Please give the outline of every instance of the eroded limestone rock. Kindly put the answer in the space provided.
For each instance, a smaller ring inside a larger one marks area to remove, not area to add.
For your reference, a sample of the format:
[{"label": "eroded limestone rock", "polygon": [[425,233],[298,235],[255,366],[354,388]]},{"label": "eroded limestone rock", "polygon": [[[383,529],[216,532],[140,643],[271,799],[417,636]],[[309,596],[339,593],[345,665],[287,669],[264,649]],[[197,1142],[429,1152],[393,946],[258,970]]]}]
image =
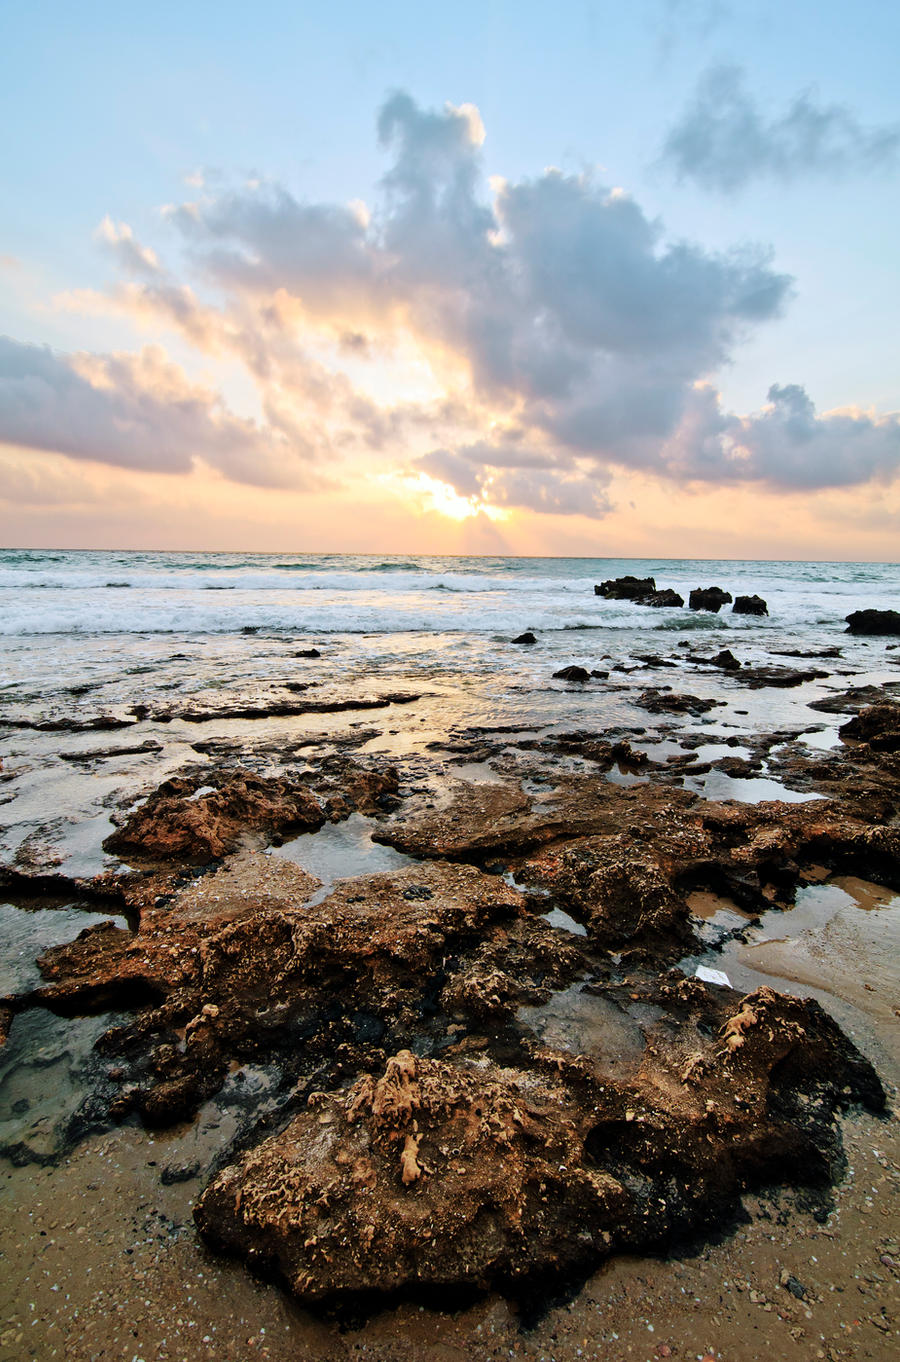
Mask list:
[{"label": "eroded limestone rock", "polygon": [[306,786],[287,777],[266,778],[241,770],[215,777],[216,787],[205,791],[199,777],[193,780],[176,778],[164,782],[104,841],[104,849],[130,859],[205,861],[234,850],[244,830],[313,829],[325,822],[325,812]]},{"label": "eroded limestone rock", "polygon": [[691,1023],[692,1049],[668,1045],[662,1030],[645,1074],[631,1083],[599,1082],[589,1063],[545,1049],[534,1067],[509,1067],[484,1058],[447,1061],[414,1057],[407,1049],[389,1058],[381,1074],[365,1074],[346,1089],[313,1095],[301,1116],[218,1175],[200,1198],[194,1215],[205,1239],[259,1267],[276,1268],[300,1300],[317,1303],[423,1287],[492,1287],[524,1293],[588,1271],[615,1249],[651,1247],[729,1212],[742,1189],[790,1170],[794,1179],[814,1181],[827,1176],[838,1153],[832,1117],[842,1101],[862,1101],[879,1110],[885,1098],[874,1072],[815,1003],[783,998],[769,990],[715,1000],[689,980],[669,990]]}]

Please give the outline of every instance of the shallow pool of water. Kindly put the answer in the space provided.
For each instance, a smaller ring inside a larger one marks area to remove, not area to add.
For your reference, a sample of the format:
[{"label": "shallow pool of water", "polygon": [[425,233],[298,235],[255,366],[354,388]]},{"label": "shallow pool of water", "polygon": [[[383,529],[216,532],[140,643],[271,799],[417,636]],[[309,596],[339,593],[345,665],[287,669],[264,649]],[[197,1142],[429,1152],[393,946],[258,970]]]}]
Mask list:
[{"label": "shallow pool of water", "polygon": [[551,1047],[590,1058],[600,1072],[610,1077],[621,1078],[636,1071],[642,1059],[645,1044],[640,1022],[609,999],[584,990],[583,982],[578,982],[557,993],[547,1003],[540,1006],[519,1008],[518,1017],[534,1034]]},{"label": "shallow pool of water", "polygon": [[728,776],[723,772],[713,770],[703,775],[685,776],[684,788],[713,800],[734,800],[738,802],[749,803],[777,800],[789,803],[807,802],[825,797],[816,793],[793,791],[774,779],[763,777],[740,778]]},{"label": "shallow pool of water", "polygon": [[315,832],[304,833],[278,847],[270,848],[268,854],[290,860],[322,882],[322,888],[316,896],[319,900],[330,890],[336,880],[375,873],[394,872],[419,864],[415,859],[391,847],[372,841],[372,834],[379,826],[377,822],[358,813],[353,813],[343,822],[326,824]]}]

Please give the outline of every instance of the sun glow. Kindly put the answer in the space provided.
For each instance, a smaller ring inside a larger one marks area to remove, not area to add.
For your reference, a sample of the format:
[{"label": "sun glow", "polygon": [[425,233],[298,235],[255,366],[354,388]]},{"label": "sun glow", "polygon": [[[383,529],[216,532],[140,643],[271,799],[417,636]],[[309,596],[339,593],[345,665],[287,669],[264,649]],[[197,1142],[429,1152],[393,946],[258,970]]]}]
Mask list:
[{"label": "sun glow", "polygon": [[420,473],[410,480],[412,489],[423,502],[423,508],[429,511],[434,511],[452,520],[461,521],[481,515],[485,516],[494,521],[503,521],[509,518],[509,511],[485,503],[477,496],[463,497],[447,484],[424,473]]}]

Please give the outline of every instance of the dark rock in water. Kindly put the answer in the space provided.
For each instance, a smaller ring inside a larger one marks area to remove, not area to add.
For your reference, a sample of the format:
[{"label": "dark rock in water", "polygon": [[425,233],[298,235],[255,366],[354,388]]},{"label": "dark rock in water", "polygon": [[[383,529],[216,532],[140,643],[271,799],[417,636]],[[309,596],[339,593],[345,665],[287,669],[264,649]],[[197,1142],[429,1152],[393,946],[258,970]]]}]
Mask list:
[{"label": "dark rock in water", "polygon": [[636,599],[636,603],[654,608],[675,608],[684,606],[684,598],[671,588],[642,595]]},{"label": "dark rock in water", "polygon": [[259,626],[242,626],[241,633],[245,635],[251,635],[256,634],[259,630]]},{"label": "dark rock in water", "polygon": [[728,649],[724,649],[711,659],[712,665],[730,671],[740,670],[741,664]]},{"label": "dark rock in water", "polygon": [[647,667],[654,668],[672,668],[677,666],[677,663],[664,658],[656,654],[651,654],[635,653],[634,656]]},{"label": "dark rock in water", "polygon": [[721,702],[688,694],[677,694],[664,690],[652,688],[644,692],[634,701],[637,705],[654,713],[688,713],[697,716],[707,712]]},{"label": "dark rock in water", "polygon": [[576,665],[570,665],[552,674],[555,679],[560,679],[571,682],[584,683],[590,679],[590,673],[583,667]]},{"label": "dark rock in water", "polygon": [[846,712],[857,712],[869,705],[878,705],[888,697],[900,693],[900,682],[888,682],[881,686],[867,685],[852,687],[842,692],[809,702],[809,708],[820,712],[838,714]]},{"label": "dark rock in water", "polygon": [[69,717],[32,720],[28,719],[1,719],[0,725],[11,728],[44,732],[86,732],[114,730],[133,727],[135,723],[134,719],[125,719],[109,715],[100,715],[85,720]]},{"label": "dark rock in water", "polygon": [[529,645],[535,644],[538,641],[532,631],[526,631],[512,640],[512,644]]},{"label": "dark rock in water", "polygon": [[718,613],[722,605],[733,602],[731,594],[718,587],[704,588],[699,588],[692,590],[689,597],[689,607],[693,610],[704,610]]},{"label": "dark rock in water", "polygon": [[841,738],[846,737],[865,742],[875,751],[888,752],[900,751],[900,706],[886,701],[860,710],[856,716],[838,729]]},{"label": "dark rock in water", "polygon": [[128,755],[138,755],[151,752],[157,752],[162,750],[162,744],[152,739],[148,739],[140,744],[125,746],[92,749],[81,751],[61,752],[57,753],[61,760],[77,763],[86,763],[95,760]]},{"label": "dark rock in water", "polygon": [[884,610],[869,609],[854,612],[846,617],[848,628],[847,632],[858,635],[891,636],[900,635],[900,612],[893,610]]},{"label": "dark rock in water", "polygon": [[319,650],[313,647],[295,652],[294,656],[299,658],[316,659],[320,658],[321,654]]},{"label": "dark rock in water", "polygon": [[626,599],[635,600],[639,598],[656,592],[656,584],[654,578],[639,579],[632,575],[627,575],[618,579],[611,579],[594,586],[595,595],[614,600]]},{"label": "dark rock in water", "polygon": [[767,602],[757,594],[752,596],[738,596],[735,600],[733,606],[733,613],[738,614],[757,616],[768,615]]},{"label": "dark rock in water", "polygon": [[814,668],[801,670],[771,665],[762,665],[753,667],[747,666],[735,673],[736,678],[753,690],[768,687],[783,688],[793,688],[811,680],[825,679],[829,676],[828,672]]}]

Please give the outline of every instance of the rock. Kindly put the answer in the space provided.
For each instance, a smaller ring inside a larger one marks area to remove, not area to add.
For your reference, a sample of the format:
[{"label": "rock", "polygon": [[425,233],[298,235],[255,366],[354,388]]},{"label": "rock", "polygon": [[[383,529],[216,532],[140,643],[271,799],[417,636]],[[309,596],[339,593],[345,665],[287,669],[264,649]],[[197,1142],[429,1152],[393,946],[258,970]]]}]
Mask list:
[{"label": "rock", "polygon": [[880,686],[870,685],[856,686],[835,694],[826,696],[819,700],[809,702],[809,708],[820,712],[838,714],[846,712],[858,712],[866,706],[880,704],[889,697],[900,693],[900,682],[888,682]]},{"label": "rock", "polygon": [[586,925],[591,942],[603,948],[632,949],[637,946],[643,951],[665,943],[666,952],[677,942],[687,945],[691,935],[684,897],[676,892],[655,854],[626,833],[611,836],[585,837],[554,850],[551,858],[532,860],[530,868],[560,895],[560,901]]},{"label": "rock", "polygon": [[532,645],[538,641],[532,631],[526,631],[512,640],[512,643],[523,645]]},{"label": "rock", "polygon": [[793,688],[814,679],[825,679],[831,674],[820,669],[812,668],[803,670],[771,665],[762,665],[757,667],[746,666],[735,672],[735,679],[753,689],[768,687],[781,688]]},{"label": "rock", "polygon": [[684,599],[674,589],[669,588],[659,591],[654,591],[635,598],[637,604],[658,608],[672,608],[684,606]]},{"label": "rock", "polygon": [[488,850],[502,848],[508,837],[515,842],[522,836],[530,836],[532,801],[521,788],[485,782],[473,783],[459,781],[449,786],[447,801],[441,807],[387,822],[373,833],[373,841],[390,845],[408,854],[421,858],[435,856],[464,860]]},{"label": "rock", "polygon": [[0,726],[23,730],[33,730],[43,732],[86,732],[118,730],[135,726],[135,719],[126,719],[109,715],[100,715],[87,719],[77,719],[73,717],[51,718],[38,720],[3,718],[0,722]]},{"label": "rock", "polygon": [[733,602],[731,594],[718,587],[702,588],[691,590],[689,598],[689,608],[693,610],[704,610],[718,613],[722,605]]},{"label": "rock", "polygon": [[553,673],[554,679],[561,679],[570,682],[574,682],[582,684],[589,680],[591,674],[583,667],[576,665],[571,665]]},{"label": "rock", "polygon": [[317,659],[321,657],[320,651],[317,648],[311,647],[310,648],[299,650],[293,654],[295,657],[309,659]]},{"label": "rock", "polygon": [[303,1302],[339,1304],[367,1293],[386,1295],[413,1288],[495,1288],[524,1295],[588,1273],[614,1250],[658,1248],[736,1207],[747,1182],[784,1177],[820,1179],[838,1160],[835,1136],[825,1113],[851,1099],[882,1110],[885,1096],[872,1069],[816,1002],[779,996],[766,987],[743,997],[677,976],[655,996],[689,1017],[694,1049],[689,1055],[658,1026],[639,1078],[613,1081],[589,1060],[544,1046],[529,1064],[418,1057],[403,1048],[374,1073],[364,1073],[349,1087],[315,1094],[289,1125],[219,1172],[196,1203],[195,1220],[205,1240],[262,1268],[274,1267]]},{"label": "rock", "polygon": [[152,739],[148,739],[141,743],[133,745],[67,752],[59,752],[58,755],[61,760],[77,763],[129,755],[138,755],[151,752],[157,752],[162,750],[162,744]]},{"label": "rock", "polygon": [[856,716],[839,728],[839,733],[842,738],[849,738],[867,743],[874,752],[900,752],[900,705],[885,702],[861,709]]},{"label": "rock", "polygon": [[860,611],[853,612],[845,618],[848,625],[848,633],[859,635],[890,636],[900,635],[900,612],[893,610],[868,609]]},{"label": "rock", "polygon": [[[433,864],[345,881],[319,902],[309,902],[313,886],[298,866],[272,865],[275,883],[268,885],[262,870],[271,859],[257,854],[251,860],[249,881],[234,861],[143,910],[138,934],[105,923],[85,930],[75,941],[48,950],[38,962],[45,984],[26,995],[7,1000],[13,1012],[40,1005],[65,1015],[129,1008],[139,1011],[135,1022],[109,1030],[98,1045],[106,1056],[139,1057],[135,1082],[120,1089],[112,1110],[118,1120],[135,1110],[148,1125],[160,1126],[185,1118],[220,1087],[234,1058],[253,1054],[259,1063],[277,1061],[291,1073],[334,1062],[340,1046],[369,1044],[389,1028],[395,1043],[410,1043],[420,1032],[429,1006],[434,1011],[434,984],[447,986],[447,963],[478,941],[483,951],[466,965],[477,985],[465,1005],[513,1015],[521,1002],[538,1000],[549,981],[567,982],[583,968],[580,955],[548,925],[531,917],[517,922],[525,907],[522,895],[496,877],[467,866]],[[487,966],[502,974],[502,996],[490,1002],[491,981],[480,978]],[[183,1028],[184,1045],[173,1045],[173,1024]]]},{"label": "rock", "polygon": [[306,786],[287,778],[264,778],[240,769],[220,778],[217,787],[203,793],[200,777],[190,780],[176,778],[166,781],[103,842],[104,850],[126,857],[160,861],[175,858],[196,862],[218,857],[234,849],[241,834],[248,829],[262,829],[271,832],[292,828],[298,830],[318,828],[325,820],[325,812]]},{"label": "rock", "polygon": [[733,613],[742,615],[763,616],[768,615],[767,602],[758,595],[748,596],[740,595],[734,599]]},{"label": "rock", "polygon": [[595,595],[609,599],[622,600],[620,599],[636,600],[642,597],[656,592],[656,584],[654,578],[639,579],[632,575],[627,575],[618,579],[611,579],[593,587]]},{"label": "rock", "polygon": [[724,649],[711,659],[711,664],[722,669],[730,671],[735,671],[740,670],[741,664],[728,649]]},{"label": "rock", "polygon": [[394,704],[409,704],[421,698],[418,694],[400,693],[389,693],[381,696],[353,698],[339,698],[315,701],[289,701],[276,699],[255,704],[230,704],[226,702],[220,707],[209,710],[188,708],[153,714],[152,719],[157,722],[170,722],[173,718],[192,723],[213,722],[224,719],[263,719],[273,717],[290,717],[308,714],[344,712],[345,711],[382,709]]},{"label": "rock", "polygon": [[706,699],[690,694],[680,694],[656,688],[651,688],[639,694],[634,703],[653,713],[688,713],[698,716],[707,712],[722,702],[711,699]]}]

